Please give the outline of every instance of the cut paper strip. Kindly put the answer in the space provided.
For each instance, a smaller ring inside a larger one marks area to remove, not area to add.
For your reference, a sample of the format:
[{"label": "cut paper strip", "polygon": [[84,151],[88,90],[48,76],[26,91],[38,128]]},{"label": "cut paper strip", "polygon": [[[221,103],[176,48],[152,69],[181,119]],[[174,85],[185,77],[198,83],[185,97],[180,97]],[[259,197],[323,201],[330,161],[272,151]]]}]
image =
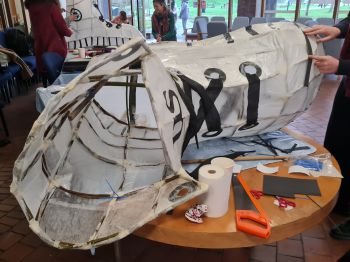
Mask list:
[{"label": "cut paper strip", "polygon": [[312,175],[312,172],[306,168],[302,166],[296,165],[294,165],[289,167],[288,172],[289,174],[294,173],[301,173],[309,176]]},{"label": "cut paper strip", "polygon": [[[282,209],[286,211],[288,211],[294,209],[294,207],[289,205],[287,207],[283,208]],[[274,202],[274,205],[279,206],[279,202],[276,198],[276,200],[274,200],[273,204]]]},{"label": "cut paper strip", "polygon": [[235,163],[232,170],[232,173],[239,174],[241,172],[242,166]]},{"label": "cut paper strip", "polygon": [[272,174],[278,172],[279,168],[280,167],[268,167],[260,163],[258,163],[257,168],[257,170],[263,173],[268,174]]},{"label": "cut paper strip", "polygon": [[289,174],[296,173],[300,173],[305,174],[309,176],[318,177],[323,176],[332,177],[343,178],[343,176],[341,174],[334,166],[322,168],[324,169],[320,171],[313,171],[301,166],[295,165],[289,167],[288,172]]}]

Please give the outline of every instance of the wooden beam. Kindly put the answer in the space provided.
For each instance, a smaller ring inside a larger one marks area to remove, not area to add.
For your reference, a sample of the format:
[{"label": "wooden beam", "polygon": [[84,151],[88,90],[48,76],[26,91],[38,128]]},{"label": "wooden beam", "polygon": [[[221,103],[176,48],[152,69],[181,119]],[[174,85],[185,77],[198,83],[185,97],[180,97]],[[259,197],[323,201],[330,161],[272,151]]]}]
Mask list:
[{"label": "wooden beam", "polygon": [[233,4],[233,0],[229,0],[228,11],[228,32],[232,31],[231,30],[232,24],[232,18]]},{"label": "wooden beam", "polygon": [[335,0],[335,2],[333,12],[333,18],[334,22],[336,21],[339,9],[340,4],[340,0]]},{"label": "wooden beam", "polygon": [[0,13],[2,25],[3,26],[2,30],[6,28],[6,24],[5,15],[6,15],[4,10],[3,5],[4,0],[0,0]]},{"label": "wooden beam", "polygon": [[13,24],[11,12],[9,4],[9,2],[5,0],[3,0],[3,1],[5,5],[7,20],[9,27],[13,27]]},{"label": "wooden beam", "polygon": [[25,11],[24,0],[22,0],[20,1],[21,5],[22,13],[24,22],[25,32],[28,36],[29,34],[28,26],[27,22],[26,15]]},{"label": "wooden beam", "polygon": [[296,21],[299,17],[300,14],[301,0],[296,0],[296,5],[295,14],[294,21]]},{"label": "wooden beam", "polygon": [[265,8],[266,4],[265,0],[261,0],[261,9],[260,16],[263,17],[264,17],[265,12]]},{"label": "wooden beam", "polygon": [[201,16],[202,12],[201,7],[201,0],[197,0],[197,16]]}]

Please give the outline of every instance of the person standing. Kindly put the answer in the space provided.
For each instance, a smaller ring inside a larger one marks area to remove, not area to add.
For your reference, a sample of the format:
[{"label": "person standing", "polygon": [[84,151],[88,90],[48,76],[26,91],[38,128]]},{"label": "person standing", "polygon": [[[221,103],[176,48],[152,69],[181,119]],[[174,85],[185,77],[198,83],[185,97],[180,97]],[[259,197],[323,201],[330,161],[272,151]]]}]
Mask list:
[{"label": "person standing", "polygon": [[69,37],[72,35],[72,31],[68,27],[65,20],[62,15],[60,4],[55,0],[25,0],[25,6],[28,10],[32,27],[32,30],[34,38],[34,49],[36,58],[38,74],[43,74],[45,70],[42,59],[42,55],[47,52],[53,52],[57,54],[59,58],[62,58],[62,65],[67,53],[67,44],[65,40],[65,36]]},{"label": "person standing", "polygon": [[[350,144],[350,58],[350,11],[347,17],[334,26],[317,25],[309,29],[304,30],[304,33],[309,36],[317,36],[321,35],[324,36],[316,41],[321,42],[325,42],[337,38],[345,38],[339,59],[329,56],[309,56],[314,62],[319,71],[324,74],[336,74],[344,76],[340,84],[335,97],[331,114],[327,128],[324,145],[337,160],[343,176],[342,182],[340,188],[338,200],[334,209],[335,212],[350,217],[350,156],[349,152]],[[350,240],[350,219],[346,222],[339,225],[331,230],[330,235],[334,238],[341,240]],[[349,261],[350,257],[350,251],[349,251],[337,261]]]},{"label": "person standing", "polygon": [[321,73],[328,74],[333,74],[344,75],[343,79],[337,91],[334,101],[331,115],[329,121],[325,138],[324,145],[337,160],[340,166],[342,174],[344,177],[341,184],[338,200],[334,210],[345,215],[350,216],[350,156],[349,152],[350,144],[350,61],[350,30],[349,26],[350,18],[350,12],[347,18],[339,22],[337,25],[333,26],[317,25],[309,29],[304,30],[306,35],[324,35],[316,41],[321,42],[325,42],[337,38],[346,38],[340,55],[340,60],[331,56],[309,56],[314,60],[315,66],[319,69]]},{"label": "person standing", "polygon": [[167,8],[164,0],[153,0],[154,12],[152,16],[152,33],[157,42],[164,41],[175,41],[177,40],[176,36],[176,32],[174,14]]},{"label": "person standing", "polygon": [[186,28],[187,21],[189,17],[189,11],[188,0],[183,0],[182,2],[181,9],[179,17],[182,19],[183,33],[184,35],[186,32],[186,30],[187,26]]},{"label": "person standing", "polygon": [[170,4],[169,8],[170,10],[174,15],[175,24],[176,24],[177,18],[177,8],[176,1],[174,0],[170,0]]}]

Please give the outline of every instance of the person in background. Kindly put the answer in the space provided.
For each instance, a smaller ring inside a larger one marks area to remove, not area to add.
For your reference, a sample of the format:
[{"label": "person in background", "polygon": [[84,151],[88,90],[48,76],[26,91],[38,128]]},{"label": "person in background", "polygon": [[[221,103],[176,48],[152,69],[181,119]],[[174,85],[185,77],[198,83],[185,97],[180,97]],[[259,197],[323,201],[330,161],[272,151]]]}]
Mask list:
[{"label": "person in background", "polygon": [[111,22],[115,24],[129,24],[129,23],[126,12],[124,11],[120,11],[119,15],[112,20]]},{"label": "person in background", "polygon": [[[350,12],[347,17],[334,26],[317,25],[309,29],[304,30],[305,34],[309,36],[318,35],[324,36],[316,41],[321,42],[325,42],[337,38],[345,38],[339,59],[329,56],[308,56],[313,60],[315,65],[322,74],[333,74],[344,75],[336,94],[325,138],[324,145],[336,159],[338,161],[343,177],[339,193],[339,197],[335,207],[334,211],[345,216],[350,216],[350,156],[349,152],[350,144],[350,59]],[[350,240],[350,221],[339,225],[331,230],[330,235],[334,238],[342,240]],[[350,261],[350,255],[349,251],[338,261]]]},{"label": "person in background", "polygon": [[55,0],[25,0],[25,6],[28,10],[32,27],[32,30],[35,42],[34,43],[34,47],[37,65],[38,74],[43,74],[45,70],[42,61],[42,55],[46,52],[53,52],[62,58],[62,65],[67,53],[67,44],[65,40],[65,36],[69,37],[72,35],[72,31],[68,27],[62,15],[59,3]]},{"label": "person in background", "polygon": [[174,15],[175,24],[176,24],[177,18],[177,10],[176,1],[174,0],[170,0],[169,10],[170,8],[170,10]]},{"label": "person in background", "polygon": [[182,2],[181,9],[179,17],[180,18],[182,19],[183,33],[184,35],[186,32],[186,30],[187,26],[186,28],[187,21],[189,17],[189,11],[188,0],[183,0]]},{"label": "person in background", "polygon": [[164,0],[153,0],[153,5],[155,10],[152,16],[152,33],[157,42],[164,41],[175,41],[177,40],[176,36],[176,32],[174,14],[167,8]]}]

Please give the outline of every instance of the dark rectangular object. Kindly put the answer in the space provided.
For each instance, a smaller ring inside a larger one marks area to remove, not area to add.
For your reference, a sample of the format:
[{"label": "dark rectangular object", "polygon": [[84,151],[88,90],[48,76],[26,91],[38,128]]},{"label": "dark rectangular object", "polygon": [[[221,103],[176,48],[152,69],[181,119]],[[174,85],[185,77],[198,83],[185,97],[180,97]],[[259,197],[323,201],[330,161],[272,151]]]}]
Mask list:
[{"label": "dark rectangular object", "polygon": [[245,190],[241,184],[238,180],[235,174],[232,177],[233,190],[234,194],[235,208],[237,210],[252,210],[256,211],[256,209],[251,200],[247,194]]},{"label": "dark rectangular object", "polygon": [[85,61],[65,61],[63,65],[62,72],[81,72],[85,71],[86,68],[89,62],[89,60]]},{"label": "dark rectangular object", "polygon": [[264,175],[263,182],[263,193],[269,195],[273,195],[277,196],[284,197],[294,198],[294,194],[300,194],[318,196],[322,196],[316,179],[300,179],[284,177],[272,176]]}]

